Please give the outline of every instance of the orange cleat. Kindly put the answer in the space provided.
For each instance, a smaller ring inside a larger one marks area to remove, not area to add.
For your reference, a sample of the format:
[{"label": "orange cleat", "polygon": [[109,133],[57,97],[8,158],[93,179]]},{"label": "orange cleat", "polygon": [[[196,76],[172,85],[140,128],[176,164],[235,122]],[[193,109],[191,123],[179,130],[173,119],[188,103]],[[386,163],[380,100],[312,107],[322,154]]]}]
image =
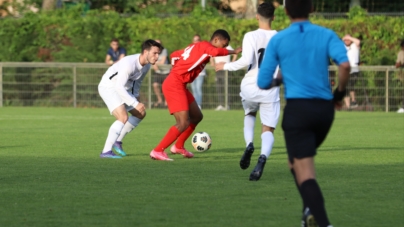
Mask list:
[{"label": "orange cleat", "polygon": [[162,152],[160,152],[153,150],[150,153],[150,157],[155,160],[169,161],[173,161],[173,159],[170,159],[164,151]]},{"label": "orange cleat", "polygon": [[171,153],[174,154],[179,154],[183,155],[186,158],[191,158],[195,155],[194,154],[188,151],[184,148],[177,148],[174,143],[174,145],[170,148]]}]

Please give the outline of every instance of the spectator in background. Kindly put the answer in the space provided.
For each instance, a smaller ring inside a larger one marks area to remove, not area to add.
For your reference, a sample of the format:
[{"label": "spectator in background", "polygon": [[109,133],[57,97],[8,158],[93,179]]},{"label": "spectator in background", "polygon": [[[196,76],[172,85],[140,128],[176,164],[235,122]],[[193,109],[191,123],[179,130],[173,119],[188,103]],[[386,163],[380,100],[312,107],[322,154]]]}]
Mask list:
[{"label": "spectator in background", "polygon": [[[160,67],[164,65],[167,66],[169,63],[168,56],[168,52],[166,48],[164,48],[161,52],[159,56],[158,61],[153,66],[154,73],[153,76],[153,90],[156,96],[157,100],[157,102],[153,104],[153,107],[162,107],[163,105],[163,96],[161,90],[161,86],[170,71],[170,69],[166,67]],[[155,40],[155,41],[161,44],[162,44],[160,40]],[[167,104],[164,100],[164,106],[167,106]]]},{"label": "spectator in background", "polygon": [[[226,110],[229,109],[225,107],[224,99],[225,81],[225,70],[221,70],[216,72],[216,76],[215,80],[216,82],[216,90],[217,92],[219,105],[217,106],[215,110],[218,111],[222,110]],[[233,54],[235,55],[230,55],[218,57],[213,57],[210,62],[213,67],[215,67],[215,64],[221,62],[228,63],[236,61],[237,57],[237,55]],[[229,44],[226,48],[226,49],[230,50],[234,50]]]},{"label": "spectator in background", "polygon": [[114,38],[111,40],[110,47],[107,52],[106,58],[105,59],[105,63],[110,66],[115,63],[119,61],[121,59],[126,56],[126,51],[124,48],[120,47],[119,46],[119,40],[115,38]]},{"label": "spectator in background", "polygon": [[360,40],[351,36],[348,34],[341,39],[344,41],[346,49],[347,49],[347,55],[350,63],[351,69],[350,74],[350,78],[348,83],[347,90],[350,90],[349,93],[345,99],[345,104],[347,108],[348,109],[352,108],[356,108],[358,106],[355,94],[355,85],[359,75],[359,65],[360,59],[359,61],[360,51]]},{"label": "spectator in background", "polygon": [[[203,95],[202,91],[202,87],[204,80],[205,75],[206,77],[206,69],[204,68],[198,76],[191,84],[191,88],[197,104],[200,109],[201,109],[202,103],[202,99]],[[197,43],[201,41],[201,37],[197,34],[195,34],[193,38],[192,43]]]},{"label": "spectator in background", "polygon": [[[404,80],[404,71],[403,73],[404,65],[404,40],[402,40],[400,44],[401,49],[398,53],[397,56],[396,65],[395,63],[396,68],[400,68],[401,69],[399,72],[398,77],[399,79],[403,84]],[[398,113],[404,113],[404,92],[403,94],[402,105],[397,112]]]}]

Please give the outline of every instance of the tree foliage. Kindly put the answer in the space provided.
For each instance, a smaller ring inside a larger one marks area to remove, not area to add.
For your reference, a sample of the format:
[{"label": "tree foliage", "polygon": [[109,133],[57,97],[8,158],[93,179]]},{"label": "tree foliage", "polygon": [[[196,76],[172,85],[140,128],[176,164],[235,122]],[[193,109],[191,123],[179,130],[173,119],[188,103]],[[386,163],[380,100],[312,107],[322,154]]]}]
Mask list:
[{"label": "tree foliage", "polygon": [[[241,46],[244,34],[257,28],[256,20],[246,20],[224,17],[214,10],[203,10],[198,6],[187,17],[151,18],[144,14],[127,17],[123,17],[114,11],[101,11],[91,10],[84,16],[82,8],[78,6],[70,10],[58,10],[39,13],[29,13],[19,19],[9,18],[0,20],[0,45],[2,49],[0,53],[0,61],[45,61],[68,62],[103,62],[111,38],[118,38],[122,46],[126,48],[129,54],[139,53],[141,42],[148,38],[160,39],[170,52],[184,47],[190,43],[194,34],[200,34],[204,40],[209,40],[214,30],[221,28],[226,29],[232,37],[231,46]],[[377,65],[382,63],[377,60],[386,54],[391,60],[392,65],[399,47],[399,41],[404,38],[404,17],[368,16],[364,10],[353,9],[349,15],[349,19],[342,19],[326,20],[320,17],[312,18],[312,22],[332,29],[341,37],[346,34],[362,38],[361,59],[368,64]],[[277,9],[273,28],[277,30],[283,29],[288,26],[290,22],[281,9]]]}]

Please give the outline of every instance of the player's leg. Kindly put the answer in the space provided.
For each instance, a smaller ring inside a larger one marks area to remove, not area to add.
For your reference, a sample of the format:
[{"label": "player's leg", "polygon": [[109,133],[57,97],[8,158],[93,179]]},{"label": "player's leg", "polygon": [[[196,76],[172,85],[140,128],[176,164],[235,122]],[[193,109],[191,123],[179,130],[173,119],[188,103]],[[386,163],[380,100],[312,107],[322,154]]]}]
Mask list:
[{"label": "player's leg", "polygon": [[225,71],[221,70],[221,71],[216,72],[216,89],[218,100],[218,105],[215,110],[219,111],[222,110],[226,110],[225,106],[224,105],[224,88],[225,82],[224,84],[225,75]]},{"label": "player's leg", "polygon": [[254,151],[253,139],[254,137],[254,129],[256,118],[256,114],[259,108],[259,104],[255,102],[251,102],[244,99],[242,99],[242,103],[245,114],[244,119],[244,137],[246,145],[246,147],[242,156],[240,160],[240,168],[242,169],[246,169],[250,166],[251,157]]},{"label": "player's leg", "polygon": [[117,120],[110,126],[105,144],[102,152],[99,157],[106,158],[119,158],[121,157],[112,152],[112,147],[115,142],[120,134],[121,131],[128,118],[128,116],[123,102],[120,97],[116,92],[115,89],[101,86],[99,86],[98,89],[100,95],[104,102],[107,106],[110,112]]},{"label": "player's leg", "polygon": [[[317,128],[324,123],[324,127],[330,127],[333,119],[334,109],[330,101],[308,100],[288,100],[288,104],[285,108],[282,126],[284,130],[285,139],[292,173],[298,185],[298,189],[302,197],[303,202],[309,209],[303,215],[303,222],[304,226],[311,226],[307,224],[316,224],[312,226],[326,227],[330,225],[325,209],[324,201],[321,190],[316,181],[314,165],[314,157],[316,154],[317,140],[319,131]],[[328,131],[324,129],[323,132]],[[315,219],[312,217],[314,215]]]},{"label": "player's leg", "polygon": [[128,114],[127,114],[125,106],[122,104],[116,108],[112,111],[112,115],[116,118],[116,121],[111,125],[109,129],[107,138],[102,152],[99,157],[106,158],[119,158],[121,157],[116,155],[112,152],[112,148],[114,144],[118,138],[124,126],[128,119]]},{"label": "player's leg", "polygon": [[146,112],[142,113],[140,112],[132,106],[130,107],[126,107],[126,110],[130,112],[131,114],[132,115],[128,117],[128,120],[125,124],[119,136],[113,146],[113,149],[121,155],[126,157],[126,152],[123,150],[122,145],[122,141],[124,137],[136,127],[143,120],[146,115]]},{"label": "player's leg", "polygon": [[189,125],[189,111],[186,89],[185,85],[177,81],[176,77],[169,75],[163,84],[163,93],[166,99],[170,113],[174,116],[176,120],[176,124],[171,127],[157,146],[152,150],[150,154],[151,158],[158,160],[164,160],[171,161],[171,160],[164,151],[168,147],[172,144]]},{"label": "player's leg", "polygon": [[181,133],[176,142],[171,148],[171,153],[176,154],[180,154],[187,158],[192,158],[193,154],[185,149],[184,145],[186,140],[187,140],[194,131],[197,125],[203,118],[203,117],[202,113],[195,100],[191,93],[187,90],[187,98],[189,103],[190,101],[189,108],[189,124],[187,128]]},{"label": "player's leg", "polygon": [[154,81],[152,87],[153,85],[153,90],[156,96],[157,100],[157,102],[152,106],[157,107],[163,103],[161,91],[160,85],[162,80],[161,77],[163,75],[156,73],[154,75]]},{"label": "player's leg", "polygon": [[280,113],[280,101],[276,102],[268,103],[260,103],[260,116],[262,125],[261,142],[261,153],[258,159],[257,164],[253,170],[250,175],[250,180],[259,180],[263,173],[266,161],[269,157],[271,153],[274,142],[274,131],[278,122],[279,117]]}]

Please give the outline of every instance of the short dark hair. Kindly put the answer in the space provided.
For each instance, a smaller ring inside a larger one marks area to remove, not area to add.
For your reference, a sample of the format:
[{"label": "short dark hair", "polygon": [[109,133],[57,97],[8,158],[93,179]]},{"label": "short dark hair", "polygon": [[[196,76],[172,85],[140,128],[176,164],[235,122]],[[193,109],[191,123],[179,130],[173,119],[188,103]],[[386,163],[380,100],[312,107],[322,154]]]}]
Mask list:
[{"label": "short dark hair", "polygon": [[400,47],[404,47],[404,40],[402,40],[400,44]]},{"label": "short dark hair", "polygon": [[230,43],[230,36],[227,31],[222,29],[219,29],[215,31],[212,36],[211,39],[212,40],[216,37],[218,37],[220,39],[227,39]]},{"label": "short dark hair", "polygon": [[149,39],[145,41],[141,44],[141,51],[143,54],[144,50],[149,50],[154,46],[159,48],[161,52],[164,48],[160,43],[159,43],[154,40],[150,39]]},{"label": "short dark hair", "polygon": [[117,38],[113,38],[112,37],[111,42],[118,42],[119,44],[119,40]]},{"label": "short dark hair", "polygon": [[293,19],[298,18],[308,18],[310,13],[312,10],[312,1],[310,0],[287,0],[286,2],[286,6],[285,6],[289,16]]},{"label": "short dark hair", "polygon": [[261,16],[267,19],[269,19],[273,17],[274,15],[275,8],[273,4],[271,3],[263,2],[265,3],[260,4],[257,9],[257,13]]}]

